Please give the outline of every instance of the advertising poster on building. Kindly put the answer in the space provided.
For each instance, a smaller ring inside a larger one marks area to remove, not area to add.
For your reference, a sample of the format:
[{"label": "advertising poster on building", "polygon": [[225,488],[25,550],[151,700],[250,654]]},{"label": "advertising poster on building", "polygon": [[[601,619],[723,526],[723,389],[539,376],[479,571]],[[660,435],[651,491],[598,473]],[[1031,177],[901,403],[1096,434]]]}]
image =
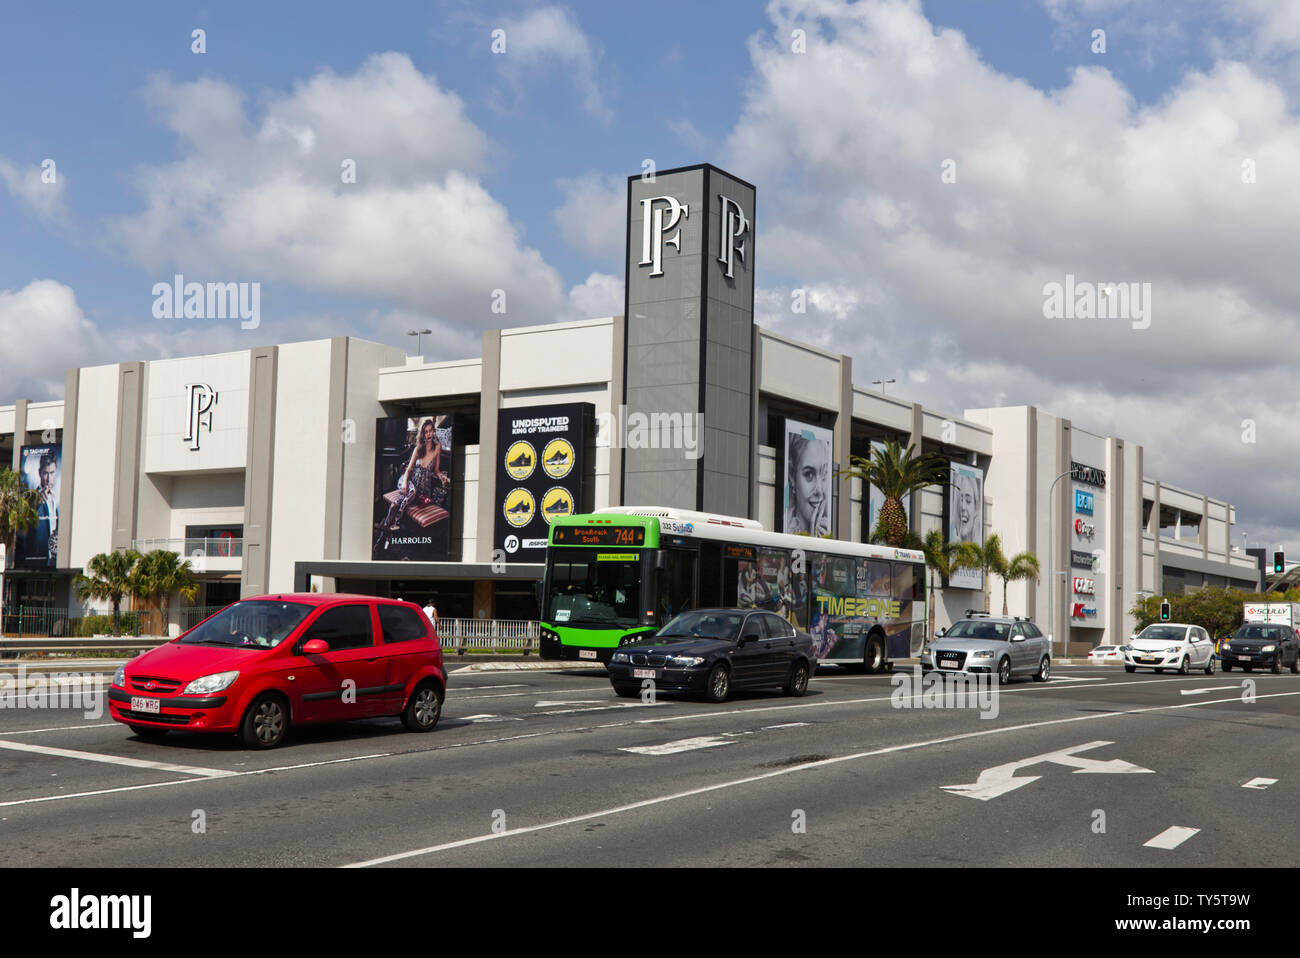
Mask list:
[{"label": "advertising poster on building", "polygon": [[780,531],[789,534],[806,534],[817,537],[834,532],[832,484],[832,430],[788,419],[785,423],[783,512]]},{"label": "advertising poster on building", "polygon": [[[867,484],[866,525],[863,531],[863,541],[869,541],[876,528],[879,521],[879,514],[884,502],[884,494],[874,485]],[[910,496],[902,499],[902,506],[910,529]],[[871,453],[885,448],[885,442],[871,441],[870,446]]]},{"label": "advertising poster on building", "polygon": [[449,558],[451,534],[452,482],[454,458],[454,423],[452,415],[437,414],[428,416],[381,418],[376,421],[376,438],[372,560],[442,561]]},{"label": "advertising poster on building", "polygon": [[[984,540],[984,471],[976,466],[953,462],[950,465],[950,485],[948,490],[946,522],[949,542],[972,542],[982,547]],[[951,588],[982,590],[984,586],[982,570],[962,569],[950,575],[947,585]]]},{"label": "advertising poster on building", "polygon": [[494,547],[509,562],[544,562],[549,526],[557,518],[582,512],[586,507],[586,450],[593,434],[594,406],[590,403],[569,403],[500,410],[498,414],[496,491],[497,495]]},{"label": "advertising poster on building", "polygon": [[[1071,461],[1070,511],[1067,538],[1071,545],[1072,572],[1070,576],[1069,621],[1074,627],[1103,628],[1105,621],[1104,565],[1098,560],[1105,550],[1105,532],[1106,474],[1102,468]],[[1089,565],[1074,561],[1075,555],[1092,559]]]},{"label": "advertising poster on building", "polygon": [[57,444],[21,447],[19,469],[23,486],[26,490],[36,490],[38,494],[37,523],[16,539],[14,568],[52,568],[56,566],[59,529],[59,491],[61,476],[61,445]]}]

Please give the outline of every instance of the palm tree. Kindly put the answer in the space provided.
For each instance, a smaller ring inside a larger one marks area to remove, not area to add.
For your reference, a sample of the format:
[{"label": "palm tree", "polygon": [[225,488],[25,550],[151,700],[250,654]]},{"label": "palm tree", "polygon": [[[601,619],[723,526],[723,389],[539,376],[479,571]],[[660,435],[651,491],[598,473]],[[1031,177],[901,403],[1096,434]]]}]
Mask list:
[{"label": "palm tree", "polygon": [[17,536],[26,532],[37,523],[40,500],[38,490],[26,490],[19,473],[7,468],[0,468],[0,541],[6,548],[6,563],[12,564]]},{"label": "palm tree", "polygon": [[989,579],[991,575],[1004,576],[1007,570],[1007,561],[1002,549],[999,535],[994,533],[989,535],[983,545],[973,542],[963,542],[958,544],[957,556],[961,567],[980,570],[983,574],[984,582],[984,611],[986,615],[990,610],[990,602]]},{"label": "palm tree", "polygon": [[861,478],[864,483],[875,486],[884,498],[879,515],[877,530],[883,534],[885,543],[895,548],[903,547],[908,530],[907,517],[902,500],[915,491],[926,486],[947,483],[948,461],[942,457],[934,454],[914,455],[915,445],[909,445],[905,451],[898,440],[890,440],[881,448],[872,449],[870,457],[850,457],[850,468],[836,471],[838,475]]},{"label": "palm tree", "polygon": [[97,554],[90,559],[86,566],[87,573],[77,576],[75,587],[78,597],[84,600],[88,598],[102,601],[106,600],[111,603],[113,616],[113,636],[120,636],[120,606],[123,597],[127,595],[136,596],[137,581],[134,571],[142,556],[133,550]]},{"label": "palm tree", "polygon": [[1007,588],[1010,581],[1033,579],[1037,583],[1040,575],[1040,564],[1033,552],[1025,551],[1016,554],[1006,561],[1004,571],[998,573],[1003,580],[1003,616],[1008,616]]},{"label": "palm tree", "polygon": [[193,601],[198,591],[198,584],[192,573],[192,568],[188,560],[182,560],[177,552],[159,549],[143,555],[134,569],[134,591],[161,612],[161,632],[167,628],[170,595],[176,591],[186,600]]},{"label": "palm tree", "polygon": [[933,529],[925,535],[918,548],[925,553],[927,568],[930,574],[928,612],[928,634],[932,640],[934,636],[935,612],[934,598],[935,590],[935,572],[945,581],[959,569],[968,567],[965,563],[970,559],[961,550],[962,542],[947,541],[943,531],[939,529]]}]

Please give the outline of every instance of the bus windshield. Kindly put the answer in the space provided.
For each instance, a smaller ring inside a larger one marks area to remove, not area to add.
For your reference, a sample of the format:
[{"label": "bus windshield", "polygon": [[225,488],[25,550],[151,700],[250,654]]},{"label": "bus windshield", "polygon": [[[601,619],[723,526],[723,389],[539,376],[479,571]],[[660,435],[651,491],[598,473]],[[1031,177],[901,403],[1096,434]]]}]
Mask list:
[{"label": "bus windshield", "polygon": [[634,626],[640,622],[641,596],[641,555],[637,553],[618,553],[596,549],[566,549],[551,552],[550,587],[543,611],[543,620],[557,624],[620,627]]}]

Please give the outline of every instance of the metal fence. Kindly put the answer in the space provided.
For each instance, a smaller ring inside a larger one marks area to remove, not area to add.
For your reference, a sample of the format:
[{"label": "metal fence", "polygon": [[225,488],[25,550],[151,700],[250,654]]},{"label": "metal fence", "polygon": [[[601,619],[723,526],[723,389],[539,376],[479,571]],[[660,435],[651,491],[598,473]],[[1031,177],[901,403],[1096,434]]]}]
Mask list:
[{"label": "metal fence", "polygon": [[444,618],[440,619],[438,631],[441,645],[446,649],[460,648],[522,651],[526,654],[538,649],[540,634],[539,622],[535,620],[511,620],[476,618]]},{"label": "metal fence", "polygon": [[[88,638],[94,635],[112,635],[112,614],[49,606],[8,606],[0,617],[0,633],[11,638]],[[474,618],[445,618],[440,619],[438,631],[440,642],[447,649],[484,649],[530,653],[539,650],[539,621]],[[158,615],[148,610],[123,610],[121,614],[121,636],[137,637],[156,631]],[[186,631],[222,609],[224,605],[208,606],[184,606],[179,609],[179,629]]]},{"label": "metal fence", "polygon": [[243,556],[244,539],[231,536],[222,537],[158,538],[133,539],[132,547],[141,553],[161,549],[175,552],[186,558],[237,558]]}]

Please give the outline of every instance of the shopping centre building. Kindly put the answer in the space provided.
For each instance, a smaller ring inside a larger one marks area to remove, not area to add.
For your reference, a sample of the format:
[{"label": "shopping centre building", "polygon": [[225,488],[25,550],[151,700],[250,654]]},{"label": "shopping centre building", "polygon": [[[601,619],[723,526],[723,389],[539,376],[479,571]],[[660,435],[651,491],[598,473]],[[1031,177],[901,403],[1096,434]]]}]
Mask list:
[{"label": "shopping centre building", "polygon": [[[1145,474],[1142,445],[1090,432],[1035,406],[942,411],[857,385],[879,373],[854,369],[853,360],[753,324],[754,187],[708,165],[629,179],[625,308],[621,316],[486,332],[479,358],[431,363],[393,347],[345,336],[203,356],[117,363],[67,371],[63,400],[0,405],[0,458],[42,491],[42,525],[19,544],[5,578],[5,608],[78,608],[73,579],[97,552],[167,548],[189,556],[202,586],[195,605],[209,607],[259,593],[317,588],[436,600],[442,616],[533,619],[549,518],[611,505],[660,505],[749,517],[776,531],[828,528],[839,537],[862,542],[880,505],[878,492],[833,471],[891,437],[949,459],[951,485],[919,492],[908,505],[911,528],[977,541],[996,531],[1007,554],[1029,549],[1041,559],[1043,579],[1010,586],[1010,610],[1048,623],[1049,552],[1056,582],[1050,631],[1090,645],[1128,637],[1136,597],[1210,585],[1257,588],[1257,562],[1231,548],[1234,508],[1224,501]],[[938,625],[983,605],[983,578],[963,572],[940,591]],[[1002,586],[994,581],[992,606],[1000,611]],[[180,608],[173,611],[172,631],[187,621]]]}]

